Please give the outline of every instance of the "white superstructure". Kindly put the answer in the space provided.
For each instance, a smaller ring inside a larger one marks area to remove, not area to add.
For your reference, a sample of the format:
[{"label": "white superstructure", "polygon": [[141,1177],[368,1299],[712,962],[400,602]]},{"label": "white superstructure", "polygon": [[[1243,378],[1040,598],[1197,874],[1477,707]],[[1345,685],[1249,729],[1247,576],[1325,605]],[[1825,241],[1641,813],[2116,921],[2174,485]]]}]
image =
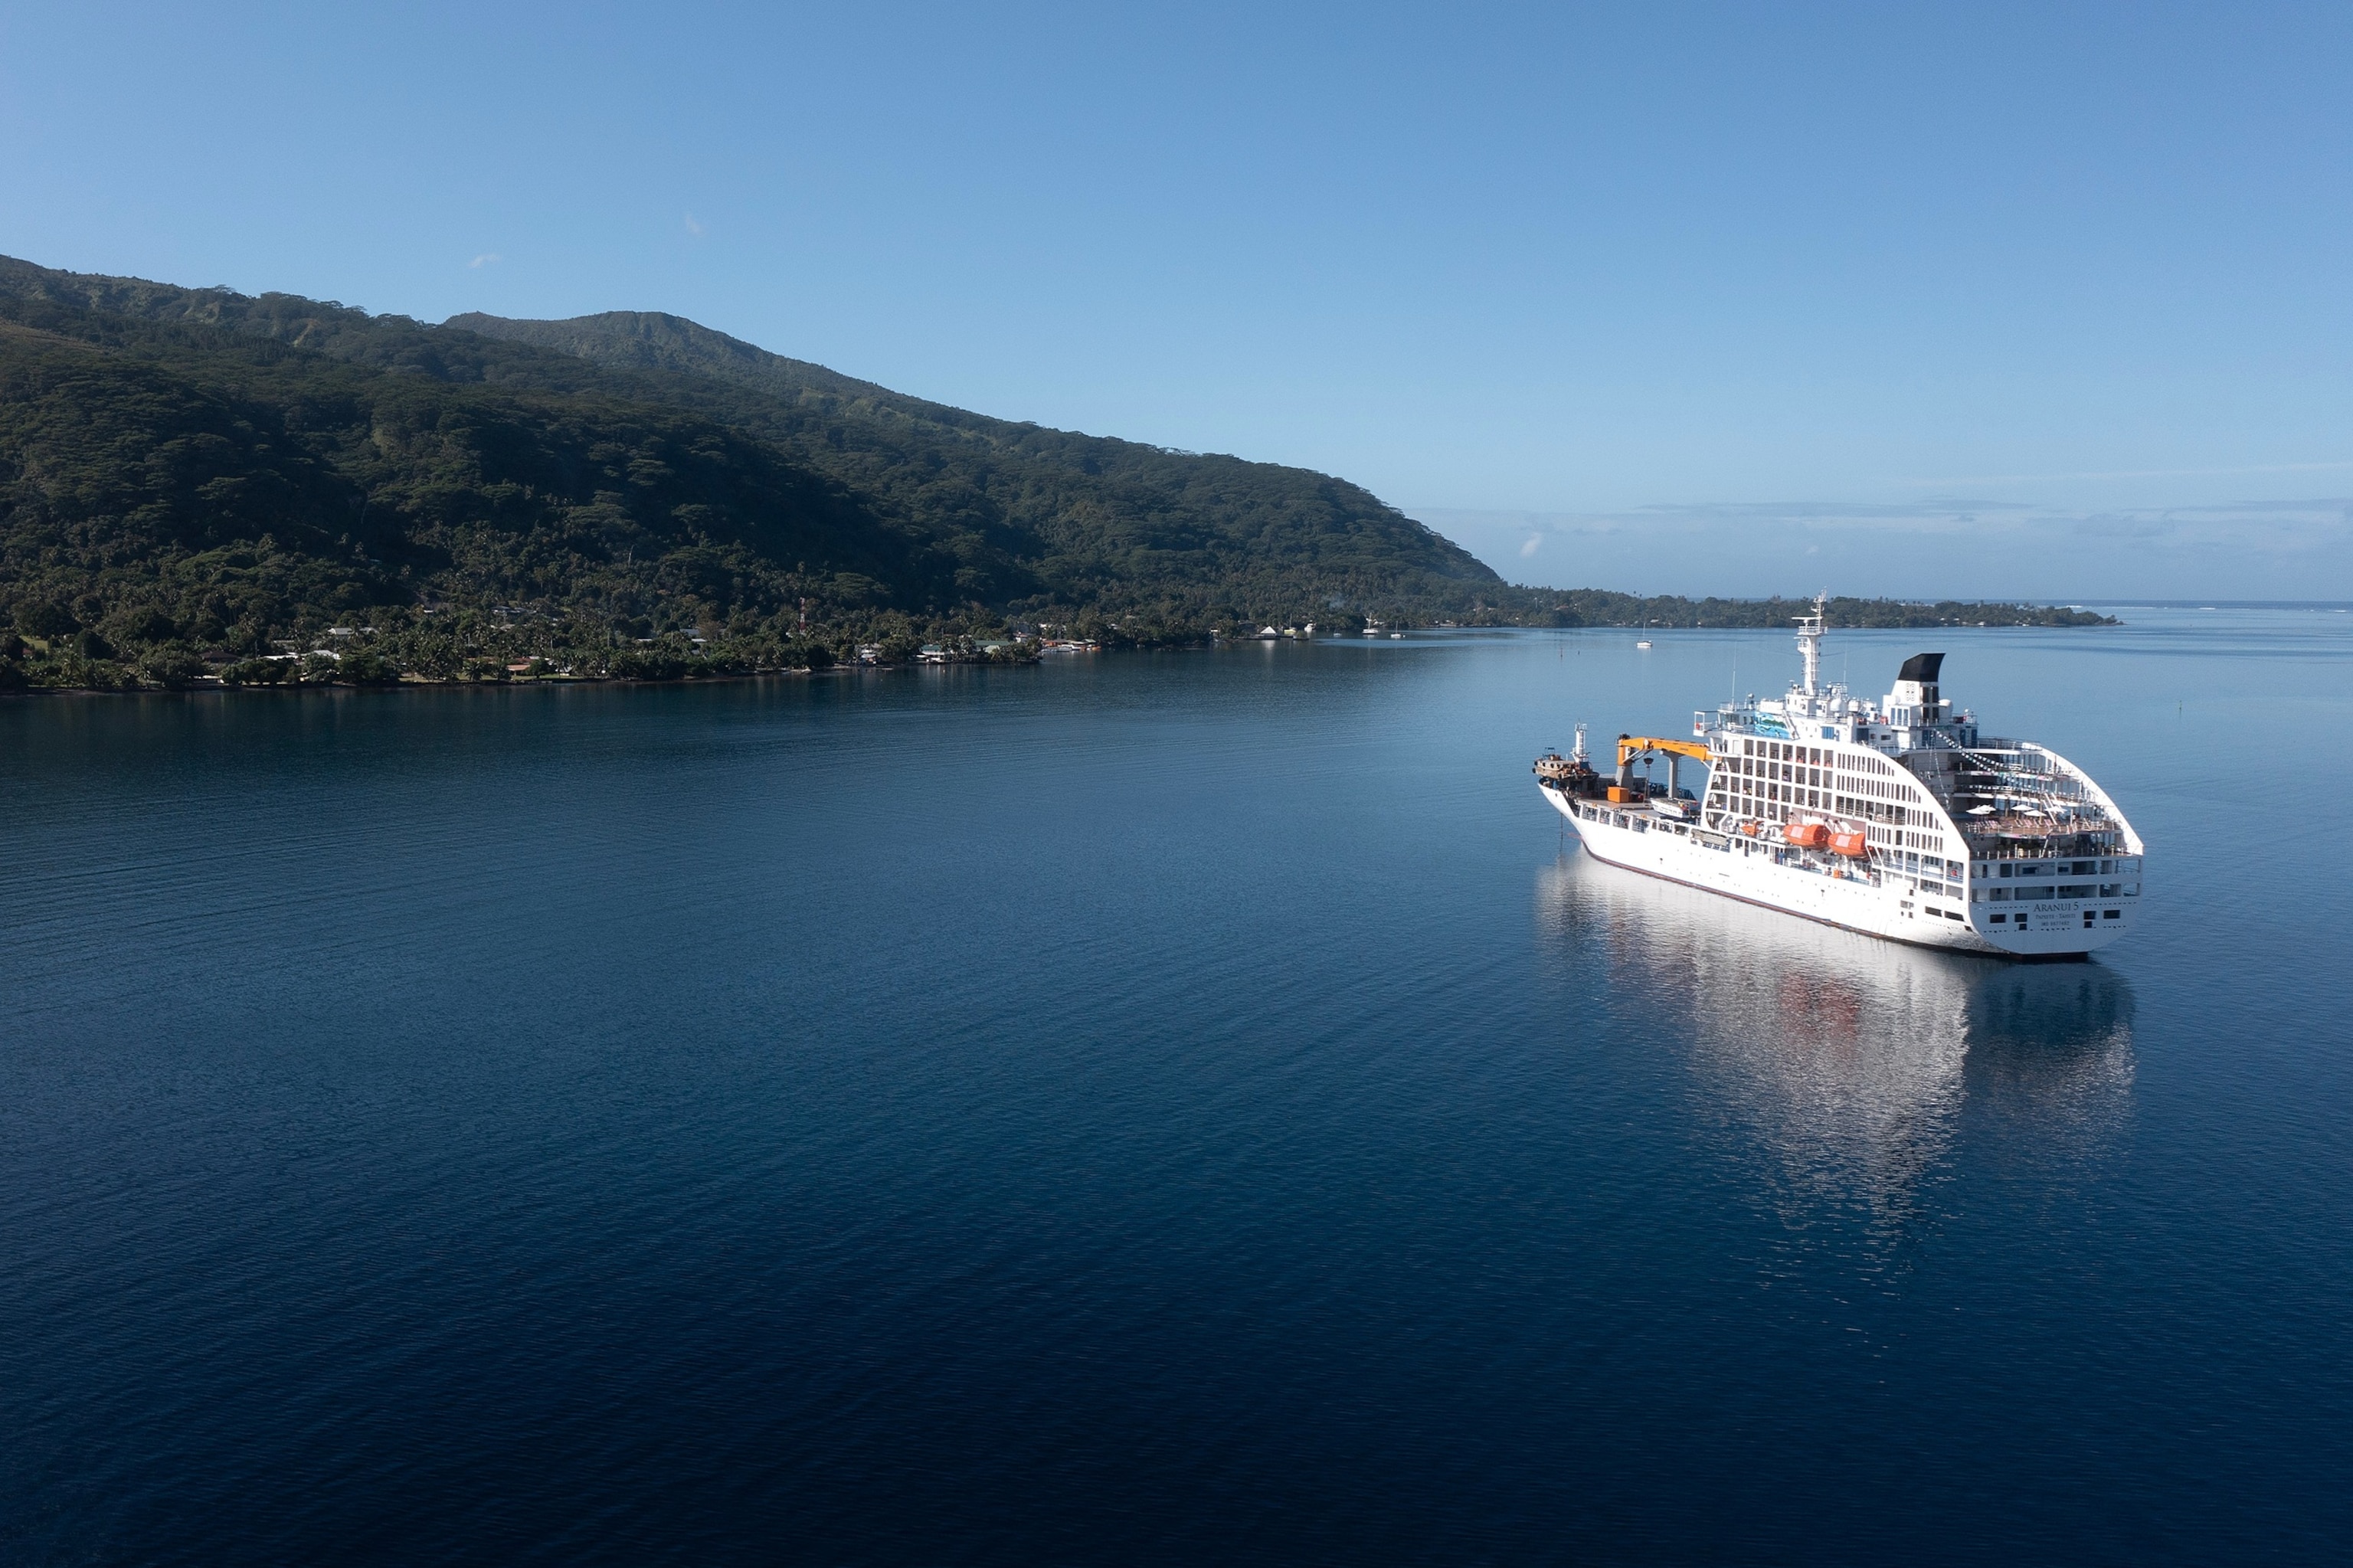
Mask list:
[{"label": "white superstructure", "polygon": [[[1819,682],[1822,602],[1798,630],[1804,673],[1781,699],[1745,699],[1694,715],[1692,740],[1620,736],[1614,778],[1605,779],[1588,764],[1582,728],[1571,758],[1549,754],[1535,764],[1540,786],[1598,860],[1845,927],[1912,943],[2034,958],[2078,957],[2113,942],[2133,925],[2140,905],[2143,842],[2114,802],[2084,771],[2043,746],[1981,735],[1973,715],[1955,712],[1937,687],[1943,653],[1921,653],[1905,662],[1892,690],[1875,705]],[[1681,788],[1684,758],[1705,768],[1704,789]],[[1668,764],[1663,786],[1649,776],[1660,757]]]}]

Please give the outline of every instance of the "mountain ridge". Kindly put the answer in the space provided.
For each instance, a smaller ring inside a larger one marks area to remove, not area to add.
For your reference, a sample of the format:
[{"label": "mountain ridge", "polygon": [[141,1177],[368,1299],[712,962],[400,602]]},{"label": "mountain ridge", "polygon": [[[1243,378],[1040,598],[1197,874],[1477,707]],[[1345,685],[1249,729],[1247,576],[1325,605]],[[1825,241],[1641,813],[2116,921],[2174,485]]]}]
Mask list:
[{"label": "mountain ridge", "polygon": [[206,672],[287,666],[341,626],[332,668],[491,677],[528,658],[587,673],[772,668],[1049,623],[1118,641],[1177,642],[1261,621],[1546,621],[1675,617],[1669,601],[1513,588],[1451,542],[1350,482],[1325,473],[1007,421],[900,394],[659,313],[613,313],[543,323],[470,314],[437,325],[319,300],[58,271],[0,258],[0,679],[68,684],[172,683]]},{"label": "mountain ridge", "polygon": [[893,400],[955,413],[966,412],[852,377],[813,362],[794,359],[668,312],[611,311],[568,318],[506,318],[478,312],[463,313],[446,318],[440,326],[547,348],[579,358],[647,370],[683,370],[704,374],[724,374],[723,367],[739,367],[743,383],[770,389],[805,387],[845,397]]}]

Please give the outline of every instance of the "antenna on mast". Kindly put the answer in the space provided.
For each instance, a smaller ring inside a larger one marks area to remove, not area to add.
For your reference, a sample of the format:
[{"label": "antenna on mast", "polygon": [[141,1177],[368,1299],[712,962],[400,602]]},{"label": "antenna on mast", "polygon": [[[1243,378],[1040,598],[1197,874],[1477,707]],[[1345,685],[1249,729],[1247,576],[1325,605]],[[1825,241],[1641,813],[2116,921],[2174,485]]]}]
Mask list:
[{"label": "antenna on mast", "polygon": [[1818,694],[1820,642],[1824,631],[1827,589],[1817,595],[1812,615],[1797,618],[1799,629],[1797,637],[1803,662],[1802,694],[1810,698]]}]

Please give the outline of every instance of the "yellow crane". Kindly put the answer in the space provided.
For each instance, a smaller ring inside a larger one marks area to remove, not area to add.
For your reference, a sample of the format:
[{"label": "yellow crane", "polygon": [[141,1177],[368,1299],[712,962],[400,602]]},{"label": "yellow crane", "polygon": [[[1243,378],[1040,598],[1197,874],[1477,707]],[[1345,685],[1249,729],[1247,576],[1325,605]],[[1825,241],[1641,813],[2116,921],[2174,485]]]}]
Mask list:
[{"label": "yellow crane", "polygon": [[1709,760],[1710,753],[1707,745],[1703,742],[1656,737],[1620,735],[1617,743],[1618,762],[1622,767],[1645,752],[1653,751],[1692,758],[1704,763]]},{"label": "yellow crane", "polygon": [[1666,753],[1669,764],[1667,792],[1670,800],[1675,797],[1680,786],[1678,772],[1680,759],[1688,757],[1707,764],[1711,754],[1704,742],[1651,736],[1636,736],[1621,734],[1617,740],[1616,787],[1609,797],[1614,800],[1635,792],[1632,766],[1637,758],[1652,753]]}]

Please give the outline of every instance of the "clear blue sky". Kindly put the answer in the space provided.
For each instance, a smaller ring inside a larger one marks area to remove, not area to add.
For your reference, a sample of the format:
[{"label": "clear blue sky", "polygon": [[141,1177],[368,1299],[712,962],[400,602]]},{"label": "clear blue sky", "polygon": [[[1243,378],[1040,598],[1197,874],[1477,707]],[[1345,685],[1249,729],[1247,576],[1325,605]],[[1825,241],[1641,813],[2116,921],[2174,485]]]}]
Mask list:
[{"label": "clear blue sky", "polygon": [[2353,597],[2353,5],[1082,6],[66,6],[16,0],[0,16],[0,249],[52,266],[311,294],[420,317],[659,309],[911,392],[1013,418],[1338,471],[1466,540],[1514,578],[1669,591],[1789,590]]}]

